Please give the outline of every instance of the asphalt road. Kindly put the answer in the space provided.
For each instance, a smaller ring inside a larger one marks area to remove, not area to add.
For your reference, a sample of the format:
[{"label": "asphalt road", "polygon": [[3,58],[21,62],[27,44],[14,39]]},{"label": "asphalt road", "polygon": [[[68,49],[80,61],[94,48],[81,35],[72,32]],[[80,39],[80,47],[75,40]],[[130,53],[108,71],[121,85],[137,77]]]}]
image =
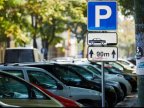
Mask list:
[{"label": "asphalt road", "polygon": [[137,93],[138,92],[136,92],[132,93],[131,95],[129,95],[126,97],[125,98],[123,101],[118,103],[115,107],[136,107],[137,101],[137,96],[138,98]]}]

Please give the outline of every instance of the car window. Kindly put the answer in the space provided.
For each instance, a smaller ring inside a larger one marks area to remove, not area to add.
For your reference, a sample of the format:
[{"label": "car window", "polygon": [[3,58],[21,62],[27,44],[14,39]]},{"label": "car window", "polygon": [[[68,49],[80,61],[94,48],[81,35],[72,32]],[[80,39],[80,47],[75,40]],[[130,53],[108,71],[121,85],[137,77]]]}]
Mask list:
[{"label": "car window", "polygon": [[109,71],[110,75],[111,73],[114,74],[119,74],[119,72],[117,72],[114,68],[110,67],[112,68],[105,68]]},{"label": "car window", "polygon": [[93,67],[88,65],[84,65],[84,67],[85,67],[93,72],[98,75],[101,75],[101,72],[97,70],[97,69]]},{"label": "car window", "polygon": [[31,99],[29,98],[36,99],[50,99],[41,92],[36,89],[36,88],[26,85],[26,84],[12,78],[1,75],[0,76],[0,99]]},{"label": "car window", "polygon": [[81,82],[81,78],[76,74],[73,72],[71,72],[73,71],[67,68],[61,67],[55,67],[55,73],[58,78],[69,84],[71,82],[72,83],[76,83]]},{"label": "car window", "polygon": [[82,68],[83,67],[70,66],[68,66],[76,71],[85,78],[89,80],[93,79],[93,74],[89,72],[89,71]]},{"label": "car window", "polygon": [[24,75],[22,70],[4,70],[2,71],[8,72],[8,73],[18,77],[24,78]]},{"label": "car window", "polygon": [[131,64],[125,61],[118,60],[118,62],[119,62],[125,65],[129,66]]},{"label": "car window", "polygon": [[111,65],[119,69],[120,70],[124,70],[122,66],[116,63],[112,62],[110,62]]},{"label": "car window", "polygon": [[53,72],[53,65],[49,65],[39,64],[41,65],[36,64],[34,65],[28,64],[28,66],[41,68],[50,72]]},{"label": "car window", "polygon": [[33,87],[31,91],[34,93],[35,97],[32,98],[39,99],[49,99],[50,101],[50,98],[48,98],[36,89],[34,88]]},{"label": "car window", "polygon": [[[94,72],[95,72],[98,73],[96,72],[98,71],[101,76],[102,72],[102,71],[101,67],[98,67],[94,65],[96,69],[97,71],[93,71]],[[105,73],[109,73],[109,70],[105,67],[104,66],[104,71]]]},{"label": "car window", "polygon": [[94,67],[99,68],[101,68],[101,65],[97,64],[91,63]]},{"label": "car window", "polygon": [[14,98],[14,99],[17,98],[15,99],[21,98],[25,98],[23,99],[28,98],[29,98],[28,94],[28,90],[26,86],[19,82],[14,79],[6,77],[0,76],[0,98],[11,98],[9,99]]},{"label": "car window", "polygon": [[57,89],[57,81],[52,78],[52,77],[45,73],[38,71],[28,70],[28,72],[27,70],[30,82],[44,87],[44,88],[51,89]]}]

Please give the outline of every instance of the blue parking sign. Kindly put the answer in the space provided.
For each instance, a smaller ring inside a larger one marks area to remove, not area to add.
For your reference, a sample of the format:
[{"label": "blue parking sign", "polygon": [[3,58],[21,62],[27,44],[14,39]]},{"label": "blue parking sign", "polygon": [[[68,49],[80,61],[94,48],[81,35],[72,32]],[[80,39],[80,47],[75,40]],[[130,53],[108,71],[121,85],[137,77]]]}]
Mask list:
[{"label": "blue parking sign", "polygon": [[88,2],[88,10],[87,8],[88,14],[88,25],[87,27],[88,31],[103,30],[103,31],[110,30],[116,30],[117,28],[117,4],[114,0],[114,2],[103,2],[97,1],[99,2]]}]

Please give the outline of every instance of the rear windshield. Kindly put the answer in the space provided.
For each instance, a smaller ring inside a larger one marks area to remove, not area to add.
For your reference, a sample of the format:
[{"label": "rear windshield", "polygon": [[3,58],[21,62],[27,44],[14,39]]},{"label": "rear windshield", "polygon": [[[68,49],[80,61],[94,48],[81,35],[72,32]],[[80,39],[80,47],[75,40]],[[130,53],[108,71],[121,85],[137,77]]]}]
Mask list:
[{"label": "rear windshield", "polygon": [[19,50],[13,49],[9,49],[11,50],[6,50],[5,55],[5,63],[14,63],[29,62],[34,62],[34,58],[33,51],[32,49],[17,49]]}]

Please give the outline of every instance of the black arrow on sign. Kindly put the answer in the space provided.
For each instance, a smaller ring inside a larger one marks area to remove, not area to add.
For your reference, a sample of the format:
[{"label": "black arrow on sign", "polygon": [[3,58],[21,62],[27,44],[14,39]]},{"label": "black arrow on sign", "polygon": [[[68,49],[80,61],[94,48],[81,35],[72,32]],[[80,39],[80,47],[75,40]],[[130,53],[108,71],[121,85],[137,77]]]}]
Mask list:
[{"label": "black arrow on sign", "polygon": [[112,51],[113,59],[115,57],[116,53],[114,50]]},{"label": "black arrow on sign", "polygon": [[89,52],[91,58],[92,58],[93,52],[91,48],[90,54]]}]

